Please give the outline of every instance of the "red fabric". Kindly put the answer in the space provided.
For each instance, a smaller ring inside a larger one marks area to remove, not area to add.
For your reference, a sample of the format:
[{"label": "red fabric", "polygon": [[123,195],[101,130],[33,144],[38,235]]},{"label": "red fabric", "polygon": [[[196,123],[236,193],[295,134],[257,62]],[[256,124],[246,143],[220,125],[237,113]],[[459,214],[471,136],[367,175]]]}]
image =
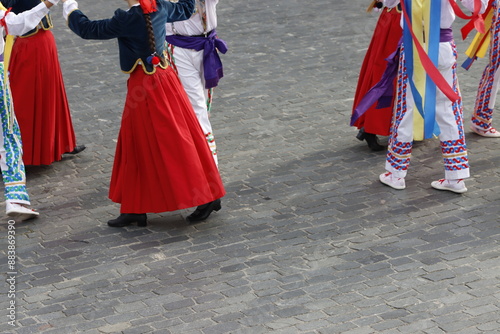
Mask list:
[{"label": "red fabric", "polygon": [[[381,78],[386,67],[387,63],[385,59],[396,50],[399,41],[402,35],[402,29],[400,25],[401,14],[395,8],[388,11],[385,7],[379,18],[361,68],[356,91],[354,99],[353,108],[355,108],[363,97]],[[385,136],[389,136],[393,107],[379,109],[375,109],[376,103],[370,108],[353,124],[359,129],[364,127],[365,132]]]},{"label": "red fabric", "polygon": [[[462,38],[465,40],[470,32],[475,28],[478,32],[484,34],[485,32],[485,25],[483,17],[479,13],[481,9],[482,5],[480,0],[474,0],[474,11],[471,16],[466,15],[454,0],[449,0],[450,3],[456,15],[460,18],[466,20],[470,20],[461,30],[462,34]],[[491,0],[488,6],[492,5]]]},{"label": "red fabric", "polygon": [[225,193],[220,176],[198,121],[186,94],[176,74],[170,67],[165,70],[158,68],[154,75],[146,75],[139,66],[130,76],[127,84],[128,90],[117,145],[109,193],[110,199],[121,204],[121,213],[144,213],[172,211],[201,205],[222,197]]},{"label": "red fabric", "polygon": [[157,10],[156,0],[140,0],[140,5],[144,13],[147,14],[158,11]]},{"label": "red fabric", "polygon": [[9,67],[11,88],[15,113],[20,127],[23,146],[23,160],[26,165],[48,165],[55,161],[61,160],[61,155],[74,149],[76,145],[76,141],[56,47],[54,36],[50,31],[41,30],[33,36],[21,38],[17,38],[13,46]]}]

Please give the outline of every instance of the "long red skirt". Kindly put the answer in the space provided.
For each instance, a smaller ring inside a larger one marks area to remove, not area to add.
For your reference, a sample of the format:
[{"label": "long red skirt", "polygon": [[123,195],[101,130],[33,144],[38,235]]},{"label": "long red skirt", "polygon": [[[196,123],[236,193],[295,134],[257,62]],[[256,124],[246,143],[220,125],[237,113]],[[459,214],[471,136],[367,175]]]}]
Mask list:
[{"label": "long red skirt", "polygon": [[63,153],[71,152],[76,146],[75,136],[57,52],[56,42],[51,31],[40,30],[34,35],[29,37],[17,38],[13,47],[9,66],[11,87],[15,113],[20,127],[23,146],[23,160],[25,165],[48,165],[55,161],[60,161]]},{"label": "long red skirt", "polygon": [[[364,96],[381,78],[385,70],[387,63],[385,59],[395,51],[402,34],[402,30],[400,24],[401,13],[395,8],[389,9],[385,7],[379,18],[361,68],[353,105],[353,111]],[[393,106],[379,109],[375,109],[376,104],[374,104],[353,124],[359,129],[364,127],[365,132],[385,136],[389,136]]]},{"label": "long red skirt", "polygon": [[131,74],[127,84],[128,90],[117,145],[109,193],[109,198],[113,201],[121,204],[121,213],[144,213],[173,211],[205,204],[224,196],[225,192],[220,176],[201,128],[187,96],[176,74],[170,67],[165,70],[158,67],[153,75],[146,75],[140,66]]}]

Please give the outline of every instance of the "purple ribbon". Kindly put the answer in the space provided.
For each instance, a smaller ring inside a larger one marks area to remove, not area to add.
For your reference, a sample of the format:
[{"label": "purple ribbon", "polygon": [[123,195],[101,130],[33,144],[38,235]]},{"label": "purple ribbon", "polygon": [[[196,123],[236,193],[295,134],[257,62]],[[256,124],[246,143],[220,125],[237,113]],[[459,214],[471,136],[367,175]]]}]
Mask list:
[{"label": "purple ribbon", "polygon": [[394,80],[397,75],[398,69],[400,49],[401,41],[400,41],[397,48],[386,60],[388,63],[381,79],[368,91],[355,108],[351,117],[350,125],[353,126],[356,121],[376,102],[378,101],[376,109],[380,109],[390,107],[392,104],[394,93]]},{"label": "purple ribbon", "polygon": [[216,30],[214,29],[205,37],[200,37],[176,35],[172,35],[166,36],[166,41],[172,45],[188,49],[193,49],[197,51],[204,50],[203,56],[203,60],[205,84],[205,88],[209,89],[217,86],[219,81],[223,76],[223,69],[221,61],[217,51],[225,54],[228,50],[226,42],[221,39],[217,38]]}]

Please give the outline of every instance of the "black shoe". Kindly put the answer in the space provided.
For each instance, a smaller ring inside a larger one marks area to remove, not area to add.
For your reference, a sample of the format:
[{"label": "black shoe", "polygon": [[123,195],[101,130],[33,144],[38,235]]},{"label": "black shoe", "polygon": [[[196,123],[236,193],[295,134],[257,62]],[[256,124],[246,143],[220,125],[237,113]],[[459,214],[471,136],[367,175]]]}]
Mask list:
[{"label": "black shoe", "polygon": [[143,227],[147,226],[147,216],[145,213],[141,214],[129,214],[121,213],[120,216],[115,219],[111,220],[108,221],[107,224],[112,227],[122,227],[127,226],[135,222],[137,223],[137,226]]},{"label": "black shoe", "polygon": [[189,223],[192,223],[205,220],[209,217],[213,210],[214,211],[219,211],[221,208],[221,201],[222,200],[218,199],[211,202],[198,206],[194,212],[186,218]]},{"label": "black shoe", "polygon": [[79,153],[86,149],[86,146],[84,145],[77,145],[74,149],[73,151],[69,152],[65,153],[67,154],[71,154],[74,155]]},{"label": "black shoe", "polygon": [[361,128],[356,136],[357,139],[361,141],[363,141],[365,137],[365,135],[364,128]]},{"label": "black shoe", "polygon": [[385,149],[385,147],[379,144],[377,136],[374,134],[369,133],[365,132],[363,128],[362,127],[356,137],[356,138],[362,141],[364,140],[366,141],[369,148],[374,151],[380,151]]},{"label": "black shoe", "polygon": [[366,141],[369,148],[374,151],[381,151],[385,149],[385,147],[379,144],[377,136],[375,134],[365,133],[365,141]]}]

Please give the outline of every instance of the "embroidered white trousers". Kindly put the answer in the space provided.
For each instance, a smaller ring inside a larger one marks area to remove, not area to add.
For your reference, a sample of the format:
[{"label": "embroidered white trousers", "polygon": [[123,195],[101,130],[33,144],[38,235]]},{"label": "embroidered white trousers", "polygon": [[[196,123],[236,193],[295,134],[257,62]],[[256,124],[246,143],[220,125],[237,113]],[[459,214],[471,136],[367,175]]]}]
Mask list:
[{"label": "embroidered white trousers", "polygon": [[[395,106],[386,161],[386,170],[393,173],[397,177],[405,177],[410,163],[413,141],[413,115],[415,107],[411,90],[408,80],[404,51],[404,46],[402,46],[398,76],[397,100]],[[436,99],[435,119],[440,129],[439,139],[444,162],[445,174],[445,179],[461,179],[469,177],[469,167],[463,127],[463,111],[461,99],[452,103],[438,88]],[[454,43],[440,43],[438,69],[455,91],[460,94],[456,72],[457,65],[456,60],[457,55]]]}]

